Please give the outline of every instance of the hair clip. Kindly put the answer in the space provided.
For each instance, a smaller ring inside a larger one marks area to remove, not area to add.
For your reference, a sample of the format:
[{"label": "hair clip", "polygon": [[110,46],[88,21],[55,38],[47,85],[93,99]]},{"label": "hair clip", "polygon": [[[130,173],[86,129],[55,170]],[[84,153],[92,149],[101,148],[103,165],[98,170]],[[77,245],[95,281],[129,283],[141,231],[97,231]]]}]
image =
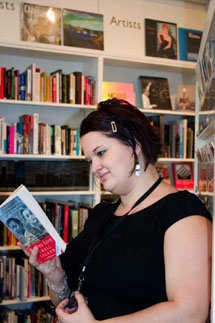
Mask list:
[{"label": "hair clip", "polygon": [[117,127],[115,121],[111,121],[111,124],[112,132],[115,132],[113,133],[117,132]]}]

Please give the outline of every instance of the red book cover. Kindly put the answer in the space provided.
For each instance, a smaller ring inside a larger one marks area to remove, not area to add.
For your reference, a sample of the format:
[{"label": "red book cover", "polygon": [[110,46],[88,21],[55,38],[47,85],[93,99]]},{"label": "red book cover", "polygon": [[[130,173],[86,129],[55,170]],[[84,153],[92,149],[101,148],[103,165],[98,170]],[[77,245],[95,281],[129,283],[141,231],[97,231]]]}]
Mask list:
[{"label": "red book cover", "polygon": [[4,94],[5,82],[4,84],[5,78],[5,69],[4,67],[0,67],[0,99],[4,99]]},{"label": "red book cover", "polygon": [[191,163],[172,163],[174,180],[175,183],[175,187],[181,189],[193,189],[194,187],[193,169]]},{"label": "red book cover", "polygon": [[15,133],[15,129],[14,125],[10,125],[9,128],[9,152],[8,150],[9,154],[13,154],[15,153],[14,140]]},{"label": "red book cover", "polygon": [[55,103],[57,102],[57,90],[56,79],[56,75],[52,76],[52,102]]},{"label": "red book cover", "polygon": [[66,244],[59,235],[50,221],[38,203],[24,185],[22,185],[17,189],[4,201],[0,207],[0,219],[5,225],[16,237],[19,241],[26,249],[30,254],[35,246],[38,247],[38,255],[37,259],[40,264],[62,254],[65,250]]},{"label": "red book cover", "polygon": [[66,244],[68,241],[68,237],[69,221],[69,207],[70,206],[66,205],[64,207],[64,220],[63,235],[63,239]]}]

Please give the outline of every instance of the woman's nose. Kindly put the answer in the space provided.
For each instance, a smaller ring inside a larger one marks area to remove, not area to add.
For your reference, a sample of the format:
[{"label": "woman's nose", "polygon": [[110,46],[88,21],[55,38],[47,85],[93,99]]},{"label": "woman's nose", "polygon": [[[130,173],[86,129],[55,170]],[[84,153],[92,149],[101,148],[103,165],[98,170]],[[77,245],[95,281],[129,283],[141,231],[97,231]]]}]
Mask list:
[{"label": "woman's nose", "polygon": [[96,159],[92,160],[92,171],[94,174],[101,169],[102,169],[102,166],[100,161],[98,160],[100,159]]}]

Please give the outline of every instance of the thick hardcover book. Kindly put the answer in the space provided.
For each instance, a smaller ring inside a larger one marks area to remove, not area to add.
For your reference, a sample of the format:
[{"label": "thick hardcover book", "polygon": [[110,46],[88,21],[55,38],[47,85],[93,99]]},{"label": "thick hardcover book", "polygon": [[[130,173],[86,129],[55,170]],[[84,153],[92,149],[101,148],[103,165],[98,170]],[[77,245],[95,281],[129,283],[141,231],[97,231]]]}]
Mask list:
[{"label": "thick hardcover book", "polygon": [[149,19],[145,19],[145,50],[146,56],[150,56],[157,57],[172,59],[177,59],[177,25],[174,23],[167,22]]},{"label": "thick hardcover book", "polygon": [[102,100],[113,99],[111,98],[123,99],[127,101],[133,105],[135,105],[135,95],[134,88],[132,83],[128,83],[112,82],[103,82],[102,91]]},{"label": "thick hardcover book", "polygon": [[172,109],[172,105],[171,103],[169,87],[167,78],[155,77],[143,76],[139,76],[140,82],[143,108],[148,109],[161,109],[170,110]]},{"label": "thick hardcover book", "polygon": [[36,245],[39,249],[37,262],[42,263],[62,254],[65,250],[66,244],[59,235],[38,203],[24,185],[21,185],[0,205],[0,219],[22,244],[26,247],[27,251],[31,253],[33,249]]},{"label": "thick hardcover book", "polygon": [[197,61],[197,58],[200,46],[202,36],[202,32],[201,30],[197,30],[184,28],[180,28],[178,29],[179,35],[179,58],[180,60],[191,61]]}]

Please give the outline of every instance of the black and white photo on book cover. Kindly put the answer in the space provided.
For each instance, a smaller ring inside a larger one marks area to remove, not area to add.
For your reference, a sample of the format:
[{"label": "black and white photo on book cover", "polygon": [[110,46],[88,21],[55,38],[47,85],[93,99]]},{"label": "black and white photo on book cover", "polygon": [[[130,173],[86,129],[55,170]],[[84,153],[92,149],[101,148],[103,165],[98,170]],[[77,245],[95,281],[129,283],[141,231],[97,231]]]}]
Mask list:
[{"label": "black and white photo on book cover", "polygon": [[38,203],[24,185],[20,185],[0,206],[0,220],[14,235],[30,254],[35,246],[38,248],[37,262],[42,263],[59,255],[65,251],[66,244],[55,229],[53,225],[44,212]]},{"label": "black and white photo on book cover", "polygon": [[139,76],[141,91],[141,95],[143,108],[148,109],[158,109],[171,110],[172,108],[169,87],[167,78],[155,77],[143,76]]},{"label": "black and white photo on book cover", "polygon": [[146,56],[158,57],[163,58],[173,59],[177,59],[177,25],[174,23],[167,22],[156,20],[149,19],[145,19],[145,52]]},{"label": "black and white photo on book cover", "polygon": [[21,40],[26,41],[44,43],[48,44],[61,45],[61,9],[52,7],[33,4],[23,3],[22,9],[21,20]]},{"label": "black and white photo on book cover", "polygon": [[34,244],[47,237],[49,234],[39,221],[31,211],[21,199],[17,196],[4,206],[0,210],[0,219],[24,246],[27,247],[30,245]]}]

